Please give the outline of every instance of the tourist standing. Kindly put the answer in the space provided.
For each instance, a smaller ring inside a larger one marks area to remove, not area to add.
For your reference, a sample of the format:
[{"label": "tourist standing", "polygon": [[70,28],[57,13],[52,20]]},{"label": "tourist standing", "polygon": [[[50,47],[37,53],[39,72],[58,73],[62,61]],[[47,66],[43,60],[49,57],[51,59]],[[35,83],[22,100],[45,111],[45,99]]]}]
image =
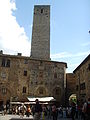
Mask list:
[{"label": "tourist standing", "polygon": [[90,120],[90,98],[88,98],[88,101],[83,104],[83,110],[84,116],[84,120]]},{"label": "tourist standing", "polygon": [[85,100],[84,104],[83,102],[82,111],[82,119],[85,120],[86,120],[86,111],[87,105],[87,101]]},{"label": "tourist standing", "polygon": [[31,109],[29,105],[28,104],[26,112],[26,115],[28,118],[31,114]]},{"label": "tourist standing", "polygon": [[55,105],[53,105],[52,108],[52,112],[53,120],[57,120],[57,114],[58,116],[57,112],[57,109]]},{"label": "tourist standing", "polygon": [[26,110],[26,106],[22,103],[21,107],[20,108],[20,118],[23,118],[25,114]]},{"label": "tourist standing", "polygon": [[41,104],[40,106],[39,101],[40,100],[36,99],[35,109],[34,120],[40,120],[42,109]]},{"label": "tourist standing", "polygon": [[71,104],[71,114],[72,120],[75,120],[76,106],[76,105],[73,101]]}]

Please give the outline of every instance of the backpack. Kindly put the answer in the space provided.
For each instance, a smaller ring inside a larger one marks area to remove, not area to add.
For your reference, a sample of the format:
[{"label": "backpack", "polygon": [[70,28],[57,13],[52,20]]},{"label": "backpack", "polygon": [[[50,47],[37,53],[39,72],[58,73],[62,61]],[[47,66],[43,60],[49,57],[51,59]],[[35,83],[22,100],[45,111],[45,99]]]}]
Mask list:
[{"label": "backpack", "polygon": [[86,114],[89,116],[90,116],[90,101],[89,103],[87,102]]}]

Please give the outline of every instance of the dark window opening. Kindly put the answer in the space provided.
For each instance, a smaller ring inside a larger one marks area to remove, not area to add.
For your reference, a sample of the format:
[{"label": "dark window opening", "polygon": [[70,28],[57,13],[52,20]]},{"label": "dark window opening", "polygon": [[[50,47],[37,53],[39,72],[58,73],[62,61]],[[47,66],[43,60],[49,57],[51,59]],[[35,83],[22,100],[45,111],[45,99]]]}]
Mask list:
[{"label": "dark window opening", "polygon": [[54,78],[57,78],[57,73],[54,73]]},{"label": "dark window opening", "polygon": [[38,84],[36,80],[35,84],[37,85]]},{"label": "dark window opening", "polygon": [[40,65],[42,65],[42,63],[44,62],[40,61]]},{"label": "dark window opening", "polygon": [[24,74],[24,76],[27,76],[27,71],[25,69]]},{"label": "dark window opening", "polygon": [[81,83],[83,84],[80,84],[80,90],[84,90],[86,87],[85,88],[85,83]]},{"label": "dark window opening", "polygon": [[78,91],[78,85],[76,85],[76,91]]},{"label": "dark window opening", "polygon": [[7,60],[3,58],[2,61],[2,62],[1,66],[4,67],[10,67],[10,60],[8,58]]},{"label": "dark window opening", "polygon": [[23,87],[23,93],[26,93],[26,87]]},{"label": "dark window opening", "polygon": [[3,57],[2,62],[2,67],[5,67],[5,59]]},{"label": "dark window opening", "polygon": [[7,60],[6,67],[10,67],[10,60]]},{"label": "dark window opening", "polygon": [[43,13],[43,9],[41,9],[41,13]]}]

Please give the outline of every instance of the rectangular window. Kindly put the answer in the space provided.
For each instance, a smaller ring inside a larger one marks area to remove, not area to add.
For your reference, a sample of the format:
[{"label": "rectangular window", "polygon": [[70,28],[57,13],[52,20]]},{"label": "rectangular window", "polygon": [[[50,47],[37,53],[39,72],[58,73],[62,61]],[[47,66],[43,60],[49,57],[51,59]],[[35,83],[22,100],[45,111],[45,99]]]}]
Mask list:
[{"label": "rectangular window", "polygon": [[42,63],[44,62],[40,61],[40,65],[44,64]]},{"label": "rectangular window", "polygon": [[8,58],[6,65],[6,67],[10,67],[10,60]]},{"label": "rectangular window", "polygon": [[80,90],[84,90],[86,87],[85,88],[85,83],[81,83],[83,84],[80,84]]},{"label": "rectangular window", "polygon": [[4,80],[6,77],[6,73],[5,72],[1,72],[1,76]]},{"label": "rectangular window", "polygon": [[24,70],[24,76],[27,76],[27,72],[28,71]]},{"label": "rectangular window", "polygon": [[7,89],[6,88],[2,88],[2,94],[6,94],[7,93]]},{"label": "rectangular window", "polygon": [[26,87],[23,87],[23,93],[26,93]]},{"label": "rectangular window", "polygon": [[0,66],[5,67],[5,59],[3,57],[2,61],[2,65]]},{"label": "rectangular window", "polygon": [[0,66],[5,67],[10,67],[10,60],[8,58],[7,60],[3,58],[2,61],[2,65]]}]

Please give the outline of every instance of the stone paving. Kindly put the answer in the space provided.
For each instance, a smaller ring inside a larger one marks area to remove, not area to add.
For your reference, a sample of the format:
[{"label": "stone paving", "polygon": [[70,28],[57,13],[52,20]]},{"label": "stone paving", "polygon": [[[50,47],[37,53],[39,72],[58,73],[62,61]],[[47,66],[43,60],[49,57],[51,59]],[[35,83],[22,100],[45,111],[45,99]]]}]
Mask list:
[{"label": "stone paving", "polygon": [[[25,116],[24,115],[23,119],[19,117],[21,116],[17,115],[7,115],[9,114],[5,115],[1,115],[0,113],[0,120],[33,120],[33,116],[29,115],[31,116],[29,118]],[[71,120],[71,118],[70,118],[62,117],[64,118],[58,117],[58,120]],[[51,119],[47,119],[47,118],[44,120],[53,120]]]},{"label": "stone paving", "polygon": [[22,120],[21,119],[24,120],[31,120],[32,118],[32,117],[31,115],[28,119],[25,115],[23,118],[23,119],[19,117],[21,116],[17,115],[0,115],[0,120],[20,120],[18,119]]}]

